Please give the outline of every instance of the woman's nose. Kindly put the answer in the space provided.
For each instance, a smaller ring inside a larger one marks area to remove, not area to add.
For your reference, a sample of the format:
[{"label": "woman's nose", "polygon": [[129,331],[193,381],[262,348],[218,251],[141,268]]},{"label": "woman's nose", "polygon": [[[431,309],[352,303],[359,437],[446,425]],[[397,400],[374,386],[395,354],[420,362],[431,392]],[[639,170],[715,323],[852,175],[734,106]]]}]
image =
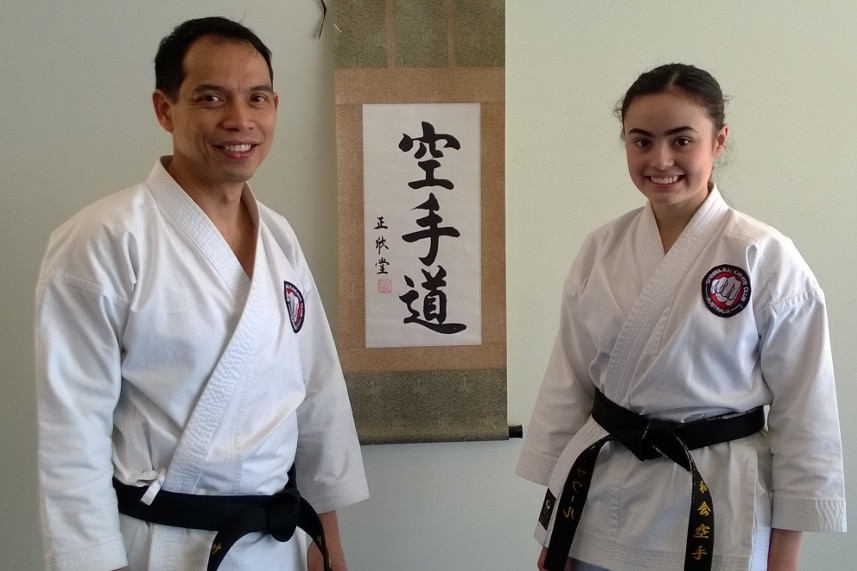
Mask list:
[{"label": "woman's nose", "polygon": [[650,165],[655,168],[662,170],[672,166],[674,162],[672,151],[668,145],[656,145],[652,152]]}]

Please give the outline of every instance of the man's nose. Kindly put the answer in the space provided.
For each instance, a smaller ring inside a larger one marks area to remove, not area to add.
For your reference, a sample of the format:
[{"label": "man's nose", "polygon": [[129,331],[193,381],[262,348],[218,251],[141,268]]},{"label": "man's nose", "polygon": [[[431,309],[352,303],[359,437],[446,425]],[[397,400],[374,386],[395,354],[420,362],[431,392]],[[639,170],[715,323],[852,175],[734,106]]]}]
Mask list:
[{"label": "man's nose", "polygon": [[251,116],[251,110],[249,105],[239,100],[232,100],[225,106],[225,114],[223,122],[227,128],[240,129],[247,128],[252,125]]}]

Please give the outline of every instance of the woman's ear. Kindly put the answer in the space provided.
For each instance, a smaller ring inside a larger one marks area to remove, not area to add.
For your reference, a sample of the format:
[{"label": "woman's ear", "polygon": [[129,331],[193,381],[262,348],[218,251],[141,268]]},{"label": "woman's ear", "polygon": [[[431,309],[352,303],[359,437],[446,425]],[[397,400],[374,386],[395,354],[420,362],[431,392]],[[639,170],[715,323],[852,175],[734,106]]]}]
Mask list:
[{"label": "woman's ear", "polygon": [[729,128],[728,124],[724,124],[720,131],[716,137],[715,141],[716,145],[715,150],[715,154],[718,155],[725,149],[725,144],[728,137],[729,132]]}]

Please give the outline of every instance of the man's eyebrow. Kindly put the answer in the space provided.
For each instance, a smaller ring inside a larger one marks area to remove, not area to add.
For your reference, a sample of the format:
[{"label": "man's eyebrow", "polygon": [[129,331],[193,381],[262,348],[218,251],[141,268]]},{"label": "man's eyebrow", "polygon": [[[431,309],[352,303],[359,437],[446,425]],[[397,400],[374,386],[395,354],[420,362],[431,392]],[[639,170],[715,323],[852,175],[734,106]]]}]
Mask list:
[{"label": "man's eyebrow", "polygon": [[[193,93],[208,92],[212,91],[221,92],[227,91],[227,89],[222,86],[215,84],[199,84],[194,88]],[[250,87],[247,91],[252,92],[260,92],[260,91],[273,93],[274,90],[271,84],[260,84],[255,86]]]},{"label": "man's eyebrow", "polygon": [[[664,133],[668,136],[688,131],[696,131],[695,129],[689,126],[681,126],[669,130]],[[642,129],[638,128],[633,128],[628,131],[628,134],[637,134],[649,137],[654,137],[654,134]]]},{"label": "man's eyebrow", "polygon": [[193,92],[194,93],[210,91],[224,91],[223,87],[215,84],[199,84],[194,87]]}]

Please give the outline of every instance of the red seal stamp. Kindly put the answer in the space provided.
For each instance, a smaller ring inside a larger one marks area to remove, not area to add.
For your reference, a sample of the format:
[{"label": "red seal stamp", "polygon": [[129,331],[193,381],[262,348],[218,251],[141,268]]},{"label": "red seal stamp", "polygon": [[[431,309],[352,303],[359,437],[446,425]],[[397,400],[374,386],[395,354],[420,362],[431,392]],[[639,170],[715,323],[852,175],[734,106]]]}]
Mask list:
[{"label": "red seal stamp", "polygon": [[377,284],[377,292],[380,294],[387,294],[392,293],[392,280],[383,278],[382,279],[378,279]]}]

